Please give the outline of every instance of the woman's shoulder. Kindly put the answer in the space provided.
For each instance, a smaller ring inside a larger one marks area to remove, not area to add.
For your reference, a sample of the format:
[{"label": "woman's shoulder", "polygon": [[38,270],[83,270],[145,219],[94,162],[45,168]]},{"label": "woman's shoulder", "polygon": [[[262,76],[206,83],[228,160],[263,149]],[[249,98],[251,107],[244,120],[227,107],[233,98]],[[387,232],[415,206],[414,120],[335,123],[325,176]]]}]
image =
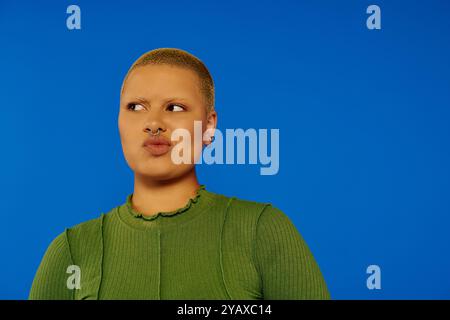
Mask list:
[{"label": "woman's shoulder", "polygon": [[66,228],[66,232],[71,235],[74,236],[80,234],[96,232],[100,229],[101,229],[103,222],[105,214],[101,213],[102,214],[98,215],[94,218],[92,218]]},{"label": "woman's shoulder", "polygon": [[221,193],[219,193],[208,191],[209,196],[214,198],[216,202],[226,203],[229,207],[247,212],[256,212],[260,211],[265,207],[272,204],[268,202],[263,202],[257,201],[247,198],[243,198],[236,196],[232,196]]},{"label": "woman's shoulder", "polygon": [[64,242],[66,246],[73,258],[83,255],[83,251],[89,249],[89,250],[94,249],[101,243],[102,239],[102,234],[103,226],[105,218],[105,214],[103,212],[95,217],[81,222],[77,224],[67,227],[52,241],[57,242]]},{"label": "woman's shoulder", "polygon": [[237,216],[241,217],[245,217],[252,216],[259,220],[260,217],[265,216],[264,220],[278,219],[289,219],[288,215],[277,206],[277,205],[270,201],[258,201],[250,198],[246,198],[235,196],[230,196],[222,194],[214,193],[217,199],[228,203],[228,210],[232,212]]},{"label": "woman's shoulder", "polygon": [[101,215],[96,217],[66,228],[52,239],[47,248],[44,259],[48,265],[57,264],[61,261],[68,261],[72,260],[74,252],[77,252],[78,248],[82,248],[89,242],[98,238],[102,223],[103,217],[103,212]]}]

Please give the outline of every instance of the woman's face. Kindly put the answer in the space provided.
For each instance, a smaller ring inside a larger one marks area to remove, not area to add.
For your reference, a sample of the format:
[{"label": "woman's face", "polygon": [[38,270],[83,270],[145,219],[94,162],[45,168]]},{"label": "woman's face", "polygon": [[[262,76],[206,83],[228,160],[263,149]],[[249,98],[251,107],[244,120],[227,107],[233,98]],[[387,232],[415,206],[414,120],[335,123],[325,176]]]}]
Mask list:
[{"label": "woman's face", "polygon": [[[165,180],[179,177],[193,169],[196,160],[201,154],[202,148],[194,148],[194,121],[201,121],[202,134],[209,128],[214,129],[216,125],[216,114],[213,110],[207,118],[205,101],[200,90],[200,79],[196,73],[188,69],[167,65],[146,65],[135,68],[129,75],[124,85],[120,100],[120,109],[118,119],[118,124],[121,142],[126,161],[134,173],[158,180]],[[181,128],[187,130],[190,134],[191,163],[176,164],[172,159],[172,149],[178,142],[172,141],[169,151],[163,154],[155,154],[144,146],[144,142],[150,137],[149,128],[155,133],[158,128],[162,128],[160,135],[170,141],[173,130]],[[195,137],[202,141],[201,145],[205,144],[202,137]]]}]

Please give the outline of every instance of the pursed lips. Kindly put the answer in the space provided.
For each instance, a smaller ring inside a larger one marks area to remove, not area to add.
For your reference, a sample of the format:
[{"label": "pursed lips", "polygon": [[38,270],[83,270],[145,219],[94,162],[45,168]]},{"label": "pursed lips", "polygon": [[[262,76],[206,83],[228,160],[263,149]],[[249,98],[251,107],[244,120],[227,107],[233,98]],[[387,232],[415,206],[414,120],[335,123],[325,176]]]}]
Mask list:
[{"label": "pursed lips", "polygon": [[162,155],[166,153],[170,150],[171,144],[170,140],[162,136],[152,136],[145,140],[143,147],[148,151],[154,156],[157,156]]}]

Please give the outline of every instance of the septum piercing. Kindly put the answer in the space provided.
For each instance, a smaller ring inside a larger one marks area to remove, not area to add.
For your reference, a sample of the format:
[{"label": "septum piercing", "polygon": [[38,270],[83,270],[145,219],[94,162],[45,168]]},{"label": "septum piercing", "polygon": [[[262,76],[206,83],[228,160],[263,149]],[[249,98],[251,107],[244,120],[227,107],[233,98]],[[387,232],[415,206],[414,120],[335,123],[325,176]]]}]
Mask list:
[{"label": "septum piercing", "polygon": [[[149,128],[145,129],[148,131],[150,130],[150,135],[157,136],[155,135],[159,135],[159,133],[161,129],[162,128],[158,128],[156,131],[156,134],[154,134],[152,129],[147,129]],[[211,142],[213,142],[215,138],[215,136],[211,136],[210,139]]]},{"label": "septum piercing", "polygon": [[150,135],[156,136],[154,135],[159,135],[160,133],[161,128],[159,128],[156,130],[156,134],[155,132],[154,134],[152,129],[148,129],[148,128],[145,130],[150,131]]}]

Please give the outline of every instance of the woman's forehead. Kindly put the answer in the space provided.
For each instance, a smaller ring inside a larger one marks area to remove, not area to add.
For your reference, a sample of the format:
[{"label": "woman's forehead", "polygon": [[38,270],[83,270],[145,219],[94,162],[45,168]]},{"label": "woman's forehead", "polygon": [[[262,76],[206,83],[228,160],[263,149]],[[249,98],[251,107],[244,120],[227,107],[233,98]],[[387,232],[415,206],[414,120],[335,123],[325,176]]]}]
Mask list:
[{"label": "woman's forehead", "polygon": [[146,94],[150,95],[157,94],[166,94],[177,95],[181,97],[192,98],[198,98],[201,94],[199,89],[200,85],[200,81],[199,78],[194,71],[184,68],[174,66],[162,65],[147,65],[145,66],[140,66],[131,71],[124,83],[123,94],[126,95]]}]

